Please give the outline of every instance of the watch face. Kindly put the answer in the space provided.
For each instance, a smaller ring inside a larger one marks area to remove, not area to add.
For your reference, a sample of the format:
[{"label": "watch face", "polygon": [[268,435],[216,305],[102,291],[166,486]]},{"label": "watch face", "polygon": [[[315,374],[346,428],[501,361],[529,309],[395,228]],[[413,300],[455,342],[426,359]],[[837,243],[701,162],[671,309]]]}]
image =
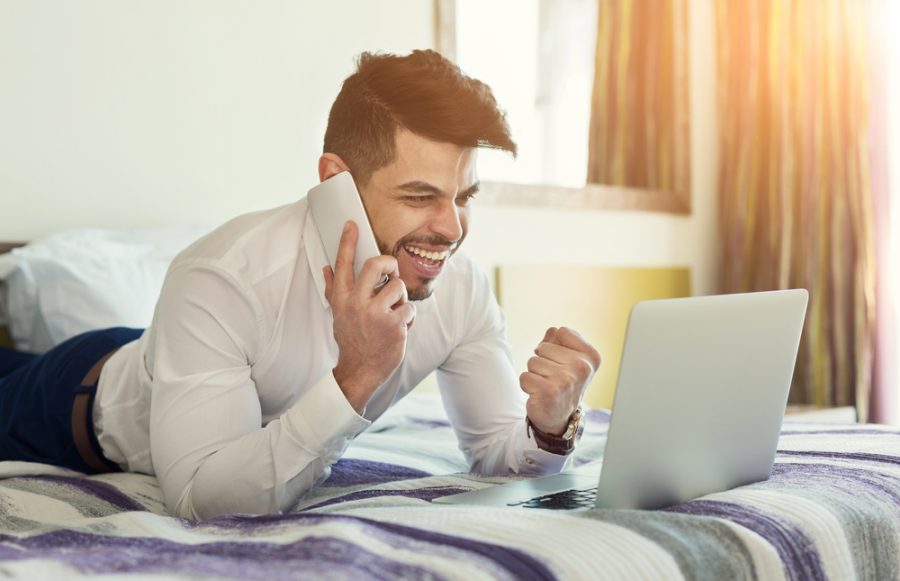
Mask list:
[{"label": "watch face", "polygon": [[580,426],[583,415],[583,409],[580,404],[573,413],[571,417],[566,430],[562,437],[564,440],[573,440]]}]

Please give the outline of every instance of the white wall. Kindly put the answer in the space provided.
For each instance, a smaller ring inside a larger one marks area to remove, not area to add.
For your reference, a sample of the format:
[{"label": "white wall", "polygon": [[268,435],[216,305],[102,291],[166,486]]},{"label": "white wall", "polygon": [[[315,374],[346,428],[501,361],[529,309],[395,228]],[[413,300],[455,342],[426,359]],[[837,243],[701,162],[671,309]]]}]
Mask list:
[{"label": "white wall", "polygon": [[[321,2],[210,0],[137,2],[113,0],[0,0],[0,240],[25,240],[66,227],[91,226],[125,227],[220,222],[235,214],[291,201],[312,186],[328,109],[342,81],[353,69],[353,56],[364,50],[404,51],[433,45],[433,4],[427,0],[340,0]],[[486,269],[502,262],[552,262],[649,265],[687,265],[693,268],[695,293],[713,292],[716,278],[715,209],[715,105],[712,1],[691,1],[691,60],[693,213],[687,217],[631,212],[582,212],[480,205],[467,249]]]},{"label": "white wall", "polygon": [[0,240],[27,239],[69,226],[145,226],[190,222],[220,222],[235,214],[292,201],[317,180],[316,166],[329,107],[343,80],[354,68],[354,56],[367,49],[401,52],[433,45],[433,3],[421,0],[345,0],[322,2],[279,0],[76,0],[0,0],[0,225]]}]

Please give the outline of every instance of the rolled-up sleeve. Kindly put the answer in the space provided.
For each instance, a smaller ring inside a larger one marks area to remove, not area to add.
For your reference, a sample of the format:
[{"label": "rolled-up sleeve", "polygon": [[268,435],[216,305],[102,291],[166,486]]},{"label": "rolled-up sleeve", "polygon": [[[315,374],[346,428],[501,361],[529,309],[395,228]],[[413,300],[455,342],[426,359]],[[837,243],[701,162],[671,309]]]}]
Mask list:
[{"label": "rolled-up sleeve", "polygon": [[151,456],[169,509],[179,516],[197,519],[232,513],[269,513],[283,510],[328,476],[331,465],[340,457],[350,440],[370,424],[354,412],[329,372],[304,390],[298,401],[279,417],[263,426],[260,400],[251,370],[267,332],[261,308],[251,289],[211,263],[191,262],[180,264],[168,273],[154,319],[153,368],[150,421]]}]

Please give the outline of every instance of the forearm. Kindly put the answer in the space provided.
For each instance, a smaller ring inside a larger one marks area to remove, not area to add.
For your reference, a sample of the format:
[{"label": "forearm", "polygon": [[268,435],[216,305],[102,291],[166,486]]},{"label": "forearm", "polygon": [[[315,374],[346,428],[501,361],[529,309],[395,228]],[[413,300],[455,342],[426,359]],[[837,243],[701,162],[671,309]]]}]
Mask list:
[{"label": "forearm", "polygon": [[206,459],[197,470],[193,478],[182,489],[181,495],[172,511],[178,516],[195,520],[205,519],[227,514],[268,514],[282,512],[327,478],[330,471],[330,455],[305,452],[298,454],[290,464],[279,461],[278,451],[265,449],[272,437],[264,430],[227,447]]},{"label": "forearm", "polygon": [[[224,423],[215,430],[209,429],[206,443],[201,436],[191,443],[177,438],[154,437],[154,460],[168,506],[175,513],[186,518],[199,519],[234,513],[266,514],[287,509],[306,493],[327,478],[330,467],[341,455],[352,438],[369,425],[368,421],[354,413],[329,374],[304,393],[298,401],[279,418],[262,427],[249,429],[245,426],[240,433],[213,439],[214,435],[229,426]],[[185,430],[169,429],[166,433],[185,433]]]}]

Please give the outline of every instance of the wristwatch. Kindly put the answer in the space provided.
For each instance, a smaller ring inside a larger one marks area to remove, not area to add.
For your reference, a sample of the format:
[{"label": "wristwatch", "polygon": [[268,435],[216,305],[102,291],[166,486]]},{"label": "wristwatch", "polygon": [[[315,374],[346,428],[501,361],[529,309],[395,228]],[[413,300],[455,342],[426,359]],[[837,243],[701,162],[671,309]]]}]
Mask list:
[{"label": "wristwatch", "polygon": [[580,404],[572,414],[569,419],[566,429],[562,435],[558,436],[553,435],[543,432],[535,426],[531,419],[526,416],[527,428],[529,437],[533,434],[536,442],[541,449],[559,455],[569,455],[574,449],[575,441],[583,429],[582,420],[584,415],[582,406]]}]

